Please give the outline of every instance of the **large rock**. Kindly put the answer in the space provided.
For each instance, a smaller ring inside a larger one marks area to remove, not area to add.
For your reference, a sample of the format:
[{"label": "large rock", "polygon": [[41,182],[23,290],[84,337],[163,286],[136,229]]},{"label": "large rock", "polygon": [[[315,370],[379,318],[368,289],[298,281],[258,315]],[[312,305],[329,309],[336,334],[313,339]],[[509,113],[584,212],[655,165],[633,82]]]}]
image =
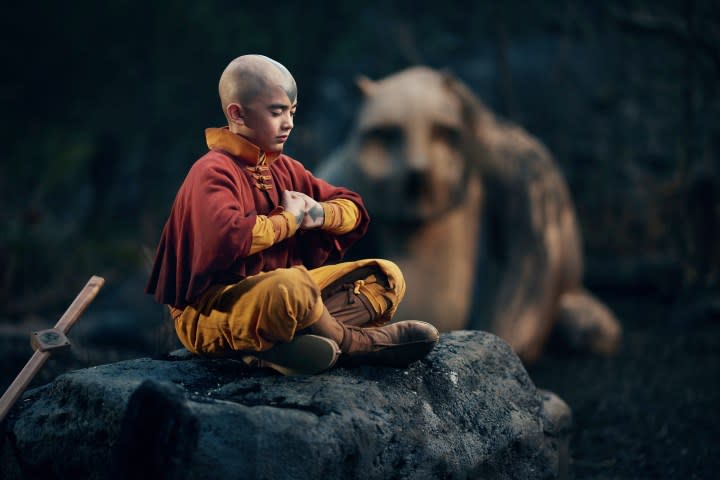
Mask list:
[{"label": "large rock", "polygon": [[437,347],[426,359],[406,369],[373,368],[335,369],[320,376],[284,377],[265,371],[251,371],[239,360],[205,359],[175,354],[163,359],[138,359],[71,372],[42,387],[29,391],[5,422],[0,450],[0,477],[104,478],[131,475],[135,478],[501,478],[552,478],[562,474],[571,419],[568,407],[555,395],[537,390],[516,355],[500,338],[484,332],[457,331],[443,335]]}]

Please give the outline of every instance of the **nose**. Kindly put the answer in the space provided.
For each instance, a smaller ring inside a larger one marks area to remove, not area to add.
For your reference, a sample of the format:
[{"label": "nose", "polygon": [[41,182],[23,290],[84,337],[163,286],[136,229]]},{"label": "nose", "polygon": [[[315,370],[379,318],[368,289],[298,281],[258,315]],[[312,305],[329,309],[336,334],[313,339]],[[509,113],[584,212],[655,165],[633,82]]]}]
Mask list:
[{"label": "nose", "polygon": [[428,146],[427,137],[425,134],[424,125],[415,125],[407,135],[408,143],[406,147],[406,156],[405,193],[408,198],[414,199],[418,199],[427,193],[430,189],[430,159],[428,155]]},{"label": "nose", "polygon": [[406,148],[406,159],[408,170],[414,174],[419,176],[424,174],[428,171],[430,164],[430,160],[428,156],[428,136],[424,125],[418,125],[411,129],[407,136],[408,140]]},{"label": "nose", "polygon": [[284,130],[289,130],[293,129],[294,125],[294,120],[292,115],[288,112],[287,114],[283,116],[283,121],[282,125],[281,125]]},{"label": "nose", "polygon": [[404,189],[406,198],[413,200],[419,199],[424,194],[428,191],[428,180],[424,172],[417,170],[410,170],[405,179]]}]

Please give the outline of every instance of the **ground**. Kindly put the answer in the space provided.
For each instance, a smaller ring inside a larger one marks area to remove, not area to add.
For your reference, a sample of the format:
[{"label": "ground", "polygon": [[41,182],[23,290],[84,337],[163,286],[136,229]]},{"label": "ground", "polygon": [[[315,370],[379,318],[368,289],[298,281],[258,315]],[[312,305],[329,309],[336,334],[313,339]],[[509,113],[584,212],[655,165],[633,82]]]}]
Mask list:
[{"label": "ground", "polygon": [[621,320],[625,329],[624,345],[618,355],[612,359],[557,352],[547,353],[538,364],[528,369],[537,386],[553,391],[562,397],[573,409],[575,427],[570,447],[572,479],[634,479],[643,478],[694,479],[717,478],[720,466],[720,320],[716,316],[692,323],[678,323],[670,321],[672,305],[657,299],[634,295],[616,296],[608,301]]}]

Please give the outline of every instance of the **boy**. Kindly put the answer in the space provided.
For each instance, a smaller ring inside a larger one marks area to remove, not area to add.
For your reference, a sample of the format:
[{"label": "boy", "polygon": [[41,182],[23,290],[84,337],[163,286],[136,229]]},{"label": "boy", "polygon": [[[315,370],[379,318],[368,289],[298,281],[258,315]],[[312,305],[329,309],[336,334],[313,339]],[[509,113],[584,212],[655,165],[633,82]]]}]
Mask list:
[{"label": "boy", "polygon": [[297,102],[297,88],[291,73],[278,62],[260,55],[244,55],[230,62],[219,81],[220,101],[229,126],[205,130],[209,151],[193,165],[179,190],[163,232],[146,292],[169,306],[180,342],[193,353],[210,356],[249,356],[285,374],[313,374],[332,367],[338,358],[347,365],[365,363],[402,367],[427,355],[439,338],[437,330],[426,322],[406,321],[387,325],[404,293],[404,278],[395,264],[382,260],[365,260],[323,266],[329,259],[338,258],[367,231],[369,216],[358,194],[318,179],[295,160],[281,153],[292,129]]}]

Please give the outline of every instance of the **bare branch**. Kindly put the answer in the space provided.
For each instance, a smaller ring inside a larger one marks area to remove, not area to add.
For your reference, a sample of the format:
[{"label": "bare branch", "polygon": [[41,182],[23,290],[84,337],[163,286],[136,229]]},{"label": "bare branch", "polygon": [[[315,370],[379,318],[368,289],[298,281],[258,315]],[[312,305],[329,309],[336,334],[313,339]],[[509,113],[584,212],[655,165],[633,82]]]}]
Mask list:
[{"label": "bare branch", "polygon": [[627,32],[653,35],[669,39],[684,47],[691,43],[695,45],[699,51],[709,56],[716,68],[720,71],[720,51],[717,47],[720,41],[714,41],[709,33],[705,35],[698,34],[690,31],[686,22],[672,18],[664,18],[641,12],[624,12],[613,8],[610,12],[613,19]]}]

